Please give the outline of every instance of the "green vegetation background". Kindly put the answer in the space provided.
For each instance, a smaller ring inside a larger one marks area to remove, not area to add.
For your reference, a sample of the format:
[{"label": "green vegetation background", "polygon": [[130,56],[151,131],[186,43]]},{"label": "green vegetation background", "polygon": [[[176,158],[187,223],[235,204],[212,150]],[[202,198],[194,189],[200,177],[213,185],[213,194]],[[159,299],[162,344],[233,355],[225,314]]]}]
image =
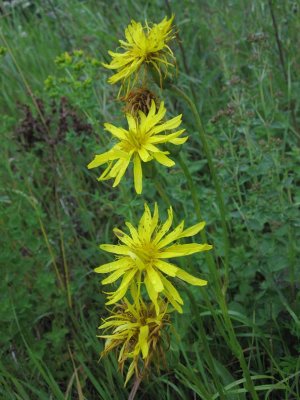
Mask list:
[{"label": "green vegetation background", "polygon": [[[299,82],[300,60],[300,1],[180,0],[167,2],[161,0],[145,1],[124,0],[96,1],[28,1],[2,2],[0,18],[0,79],[1,135],[0,158],[0,238],[1,248],[0,317],[1,325],[0,398],[6,400],[23,399],[127,399],[128,392],[113,355],[98,361],[103,344],[96,336],[101,316],[106,314],[98,276],[93,273],[93,268],[111,259],[97,248],[99,244],[113,241],[112,228],[122,226],[125,220],[137,221],[142,213],[143,201],[158,202],[162,210],[171,202],[179,219],[185,218],[187,226],[197,222],[187,182],[179,164],[169,170],[162,168],[149,170],[142,199],[134,194],[132,178],[128,175],[114,191],[109,182],[99,184],[94,171],[87,171],[86,164],[111,140],[103,130],[103,122],[123,123],[120,103],[115,101],[117,89],[105,83],[110,73],[100,66],[100,61],[108,61],[107,50],[116,48],[130,19],[158,22],[167,14],[175,13],[179,37],[172,46],[177,58],[179,71],[177,85],[194,98],[203,120],[225,199],[230,236],[229,281],[227,299],[231,317],[260,399],[299,399],[300,278],[299,271],[300,139]],[[166,356],[168,365],[159,372],[154,371],[139,388],[138,399],[248,399],[240,367],[211,316],[200,290],[183,288],[186,292],[184,315],[175,316],[174,329],[170,331],[170,348]],[[190,139],[182,148],[181,153],[196,184],[210,243],[214,245],[219,272],[223,276],[224,245],[216,196],[203,150],[197,136],[192,114],[183,101],[166,89],[163,93],[169,116],[181,113]],[[200,256],[186,258],[184,268],[211,281],[204,257]],[[212,287],[206,289],[211,306],[219,313]],[[203,321],[209,352],[203,344],[199,318]],[[222,396],[218,392],[216,380],[225,389]],[[71,58],[60,55],[66,51],[71,54]]]}]

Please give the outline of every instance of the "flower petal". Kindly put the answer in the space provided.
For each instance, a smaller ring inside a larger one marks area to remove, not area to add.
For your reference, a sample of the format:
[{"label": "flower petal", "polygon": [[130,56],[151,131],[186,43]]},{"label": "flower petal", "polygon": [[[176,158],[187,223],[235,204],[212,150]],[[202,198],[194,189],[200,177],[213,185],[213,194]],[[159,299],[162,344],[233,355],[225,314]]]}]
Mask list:
[{"label": "flower petal", "polygon": [[185,129],[183,129],[176,132],[166,135],[155,135],[150,137],[149,140],[150,143],[155,144],[170,142],[170,141],[175,139],[179,136],[184,132],[185,132]]},{"label": "flower petal", "polygon": [[133,239],[129,236],[119,229],[118,228],[114,228],[113,230],[114,234],[118,237],[118,239],[122,242],[127,246],[132,246],[134,243]]},{"label": "flower petal", "polygon": [[120,245],[103,244],[99,246],[101,250],[103,250],[107,252],[123,255],[128,255],[130,251],[130,250],[127,246],[121,245]]},{"label": "flower petal", "polygon": [[98,155],[96,155],[93,160],[88,164],[87,168],[90,169],[97,167],[111,160],[119,158],[118,156],[114,157],[113,156],[111,151],[109,151],[102,154]]},{"label": "flower petal", "polygon": [[141,131],[145,131],[151,135],[151,131],[154,126],[161,120],[162,120],[164,116],[166,113],[166,109],[164,106],[164,102],[162,101],[156,114],[155,115],[156,107],[154,100],[152,100],[150,110],[146,118],[141,125]]},{"label": "flower petal", "polygon": [[136,153],[134,156],[134,184],[137,195],[142,193],[142,173],[141,162],[139,157]]},{"label": "flower petal", "polygon": [[167,130],[171,130],[176,128],[181,124],[182,114],[179,115],[159,125],[154,127],[151,132],[152,134],[156,134]]},{"label": "flower petal", "polygon": [[162,260],[156,260],[155,263],[155,267],[157,268],[164,273],[170,276],[174,277],[177,275],[178,267],[170,263],[166,262]]},{"label": "flower petal", "polygon": [[173,218],[173,211],[171,206],[168,210],[168,217],[167,219],[161,228],[157,231],[153,240],[153,243],[156,245],[169,230],[172,224]]},{"label": "flower petal", "polygon": [[136,228],[129,222],[125,222],[125,224],[128,228],[132,237],[133,241],[137,243],[138,245],[140,242],[138,232]]},{"label": "flower petal", "polygon": [[196,286],[203,286],[207,285],[207,281],[199,278],[197,278],[180,268],[179,267],[176,273],[176,276],[186,282]]},{"label": "flower petal", "polygon": [[146,270],[147,272],[147,276],[148,276],[150,281],[153,286],[154,290],[159,293],[163,291],[164,287],[161,280],[159,275],[155,270],[154,268],[149,265],[148,265]]},{"label": "flower petal", "polygon": [[181,145],[185,143],[188,139],[189,137],[187,136],[185,137],[172,139],[167,141],[170,143],[176,145]]},{"label": "flower petal", "polygon": [[161,164],[168,167],[171,167],[175,165],[175,162],[168,157],[162,152],[156,152],[158,153],[153,153],[153,158]]},{"label": "flower petal", "polygon": [[129,266],[125,267],[127,268],[123,268],[115,271],[106,278],[101,281],[101,284],[104,285],[112,283],[119,279],[122,275],[124,275],[127,269],[132,268]]},{"label": "flower petal", "polygon": [[200,232],[205,226],[206,225],[205,221],[202,221],[185,230],[177,237],[180,238],[181,238],[193,236]]},{"label": "flower petal", "polygon": [[113,262],[112,262],[104,264],[94,269],[94,272],[99,273],[109,273],[115,270],[119,269],[123,269],[127,267],[128,265],[132,263],[131,259],[127,257],[123,257],[118,260]]},{"label": "flower petal", "polygon": [[149,349],[148,340],[149,330],[149,326],[147,325],[143,325],[145,326],[141,326],[139,335],[138,342],[140,348],[142,352],[142,356],[144,360],[148,355]]},{"label": "flower petal", "polygon": [[128,159],[129,155],[129,154],[119,149],[116,144],[111,150],[110,150],[102,154],[98,155],[95,156],[93,161],[90,162],[87,167],[90,169],[97,167],[109,161],[112,161],[117,159],[122,158]]},{"label": "flower petal", "polygon": [[122,160],[122,162],[119,167],[119,170],[116,176],[115,180],[113,184],[113,187],[116,187],[120,182],[126,171],[130,161],[130,159],[126,159],[128,160]]},{"label": "flower petal", "polygon": [[131,378],[133,376],[135,369],[135,361],[132,361],[128,369],[125,382],[124,385],[125,386],[126,386],[128,382]]},{"label": "flower petal", "polygon": [[158,253],[157,257],[160,258],[166,258],[179,257],[189,255],[200,252],[209,250],[213,247],[212,246],[208,244],[203,244],[192,243],[188,244],[176,245],[171,246],[165,250]]},{"label": "flower petal", "polygon": [[149,161],[152,158],[148,151],[147,152],[146,148],[142,147],[138,150],[138,153],[142,161],[145,162]]},{"label": "flower petal", "polygon": [[152,219],[150,231],[151,231],[151,236],[153,232],[157,226],[159,217],[159,215],[158,206],[156,202],[154,206],[154,211]]},{"label": "flower petal", "polygon": [[164,292],[165,295],[168,300],[179,313],[182,313],[182,309],[180,305],[184,304],[183,303],[183,301],[180,295],[173,285],[165,278],[163,276],[162,279],[164,286],[165,289]]},{"label": "flower petal", "polygon": [[121,285],[119,287],[110,297],[109,295],[109,301],[104,304],[109,305],[110,305],[115,303],[125,296],[126,293],[130,284],[130,283],[137,271],[136,269],[132,269],[124,274]]},{"label": "flower petal", "polygon": [[122,140],[126,139],[126,136],[127,132],[125,129],[117,127],[109,123],[105,123],[104,126],[105,130],[109,131],[112,135],[116,137],[120,140]]},{"label": "flower petal", "polygon": [[131,114],[127,113],[126,116],[128,124],[129,130],[129,131],[134,132],[136,132],[137,128],[137,122],[136,120]]},{"label": "flower petal", "polygon": [[156,313],[158,316],[159,312],[159,306],[157,300],[158,296],[158,292],[154,290],[154,288],[147,274],[144,279],[144,283],[150,299],[154,305],[155,307]]},{"label": "flower petal", "polygon": [[144,207],[145,210],[140,220],[138,228],[138,233],[141,240],[149,241],[151,236],[151,223],[152,221],[151,212],[147,204],[145,202]]},{"label": "flower petal", "polygon": [[160,249],[166,246],[172,242],[176,240],[181,237],[181,234],[183,230],[184,226],[184,221],[182,221],[178,226],[163,239],[157,244],[157,249]]}]

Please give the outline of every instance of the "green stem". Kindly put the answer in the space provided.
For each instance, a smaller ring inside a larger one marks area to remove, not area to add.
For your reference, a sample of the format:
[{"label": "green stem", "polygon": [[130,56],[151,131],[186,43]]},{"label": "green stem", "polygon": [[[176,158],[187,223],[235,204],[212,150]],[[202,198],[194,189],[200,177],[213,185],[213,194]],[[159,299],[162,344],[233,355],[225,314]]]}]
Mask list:
[{"label": "green stem", "polygon": [[223,198],[221,186],[219,181],[213,161],[210,149],[208,143],[206,139],[206,134],[201,120],[200,115],[194,103],[187,94],[180,89],[173,85],[172,87],[173,92],[180,96],[187,103],[193,114],[198,132],[200,140],[204,150],[207,160],[212,179],[214,184],[220,213],[222,229],[223,233],[224,251],[224,262],[225,274],[223,290],[224,290],[225,294],[228,286],[229,264],[229,235],[226,222],[226,214],[227,214]]},{"label": "green stem", "polygon": [[[225,295],[227,286],[222,288],[215,261],[210,254],[207,258],[208,265],[216,283],[216,287],[215,288],[219,305],[222,313],[227,334],[224,335],[224,338],[229,345],[233,353],[238,359],[246,381],[245,386],[254,400],[259,400],[253,384],[243,351],[237,338],[229,314]],[[204,130],[201,121],[200,116],[193,102],[187,95],[177,88],[173,87],[175,92],[182,96],[184,100],[188,103],[194,115],[198,129],[199,134],[205,153],[207,157],[208,163],[215,187],[220,211],[223,230],[223,235],[225,246],[225,259],[227,266],[226,275],[228,280],[228,264],[229,242],[225,216],[226,216],[224,203],[220,186],[206,139]],[[187,180],[188,186],[189,186],[197,217],[202,220],[200,204],[197,194],[197,189],[194,183],[191,175],[186,165],[181,156],[179,156],[178,161]],[[202,239],[206,241],[206,233],[202,232]]]},{"label": "green stem", "polygon": [[[246,387],[251,394],[254,400],[258,400],[258,399],[252,380],[242,349],[234,331],[233,325],[229,315],[228,308],[226,302],[225,293],[222,289],[222,287],[215,261],[210,253],[206,253],[206,259],[211,272],[216,283],[215,287],[217,299],[223,316],[226,333],[220,325],[220,322],[209,302],[208,296],[205,296],[207,303],[217,325],[222,333],[224,338],[239,361],[241,367],[246,381]],[[201,214],[200,203],[197,195],[197,191],[188,168],[180,155],[178,156],[178,162],[181,167],[186,178],[189,186],[197,218],[202,219]],[[205,231],[201,231],[201,238],[206,242],[207,238]]]},{"label": "green stem", "polygon": [[[177,159],[177,160],[184,174],[187,181],[192,198],[196,215],[199,220],[203,220],[201,213],[200,203],[197,194],[197,190],[193,182],[193,180],[188,168],[180,154]],[[221,285],[220,275],[216,265],[215,261],[210,252],[205,252],[206,261],[209,267],[211,275],[212,275],[215,282],[217,288],[220,288],[222,284]],[[206,244],[207,238],[206,231],[202,230],[200,234],[202,239]]]},{"label": "green stem", "polygon": [[207,358],[207,363],[209,367],[212,376],[215,382],[216,387],[220,396],[220,399],[226,399],[224,390],[221,384],[221,381],[216,370],[216,366],[215,365],[213,356],[210,349],[205,330],[203,324],[202,318],[200,314],[194,297],[191,291],[186,288],[186,292],[189,298],[193,308],[193,311],[196,317],[197,323],[199,330],[199,332],[203,346],[204,352]]}]

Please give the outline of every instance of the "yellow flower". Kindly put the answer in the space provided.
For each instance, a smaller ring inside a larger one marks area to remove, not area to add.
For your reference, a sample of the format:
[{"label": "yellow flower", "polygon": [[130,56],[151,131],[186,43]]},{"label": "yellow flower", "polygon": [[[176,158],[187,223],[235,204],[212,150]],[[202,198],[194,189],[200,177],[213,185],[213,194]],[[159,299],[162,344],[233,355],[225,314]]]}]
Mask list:
[{"label": "yellow flower", "polygon": [[111,178],[115,179],[113,187],[117,186],[128,168],[131,159],[133,159],[134,179],[134,185],[137,193],[141,195],[142,189],[142,171],[141,162],[148,162],[153,159],[166,166],[171,168],[175,163],[167,156],[169,152],[160,150],[157,145],[168,142],[177,145],[183,144],[189,137],[178,138],[186,129],[182,129],[170,134],[162,134],[163,132],[177,128],[181,123],[181,114],[165,122],[161,122],[165,115],[166,110],[162,101],[157,111],[154,100],[152,100],[150,110],[146,116],[141,110],[138,118],[134,118],[131,114],[127,114],[128,130],[113,125],[108,123],[104,124],[105,129],[120,141],[108,151],[100,155],[96,155],[94,159],[88,166],[89,170],[107,163],[109,164],[98,180],[106,180]]},{"label": "yellow flower", "polygon": [[98,337],[106,339],[105,347],[101,355],[105,355],[115,348],[120,347],[118,360],[119,366],[122,372],[126,360],[131,360],[126,377],[125,386],[135,372],[137,377],[141,374],[145,373],[149,367],[150,361],[152,362],[155,355],[161,364],[161,358],[164,357],[164,350],[163,346],[164,342],[163,332],[163,328],[169,324],[169,314],[167,314],[167,304],[163,302],[159,302],[159,311],[157,316],[153,304],[145,304],[142,300],[138,300],[133,306],[125,298],[123,304],[119,305],[112,311],[110,316],[103,320],[103,322],[98,329],[112,330],[112,334],[102,335]]},{"label": "yellow flower", "polygon": [[105,244],[100,246],[101,250],[117,254],[117,259],[94,269],[98,273],[111,273],[108,277],[102,281],[103,285],[110,284],[122,277],[121,283],[115,292],[109,294],[109,301],[105,304],[114,304],[125,296],[129,287],[134,301],[140,296],[140,282],[144,283],[150,299],[154,304],[157,312],[159,311],[158,300],[159,293],[163,294],[176,310],[182,313],[183,300],[174,286],[165,276],[176,277],[193,285],[200,286],[206,285],[207,281],[195,277],[167,260],[171,258],[185,256],[204,251],[210,250],[212,246],[208,244],[191,243],[187,244],[171,243],[183,238],[190,237],[195,235],[204,228],[206,222],[200,222],[184,231],[184,220],[174,230],[169,233],[173,219],[172,207],[168,211],[168,218],[163,224],[159,224],[159,214],[157,204],[155,204],[153,215],[146,203],[145,210],[137,228],[127,221],[126,223],[130,236],[115,227],[114,232],[122,244],[115,245]]},{"label": "yellow flower", "polygon": [[174,36],[172,28],[172,24],[174,17],[173,15],[170,19],[164,18],[161,22],[150,27],[148,25],[144,26],[140,23],[133,21],[128,26],[125,31],[125,35],[126,41],[119,39],[120,47],[126,51],[121,53],[117,53],[110,51],[108,52],[112,59],[111,64],[103,64],[104,67],[118,71],[108,80],[112,85],[122,80],[122,87],[128,80],[128,89],[134,85],[138,77],[138,73],[142,65],[151,65],[157,72],[162,80],[162,70],[165,74],[168,67],[173,65],[175,59],[172,51],[167,44]]}]

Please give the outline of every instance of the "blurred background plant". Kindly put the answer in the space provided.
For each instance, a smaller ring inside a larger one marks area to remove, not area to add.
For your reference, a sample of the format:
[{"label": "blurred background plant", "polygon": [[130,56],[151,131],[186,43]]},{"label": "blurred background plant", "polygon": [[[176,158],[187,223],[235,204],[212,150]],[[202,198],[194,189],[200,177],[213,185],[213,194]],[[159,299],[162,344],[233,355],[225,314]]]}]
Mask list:
[{"label": "blurred background plant", "polygon": [[[109,260],[96,245],[110,241],[112,228],[123,225],[123,219],[137,221],[142,204],[132,191],[129,179],[121,182],[119,190],[111,191],[110,184],[96,182],[94,173],[85,168],[93,153],[101,152],[109,136],[103,131],[103,122],[109,121],[117,125],[122,121],[121,106],[114,101],[117,89],[105,83],[109,74],[99,63],[108,60],[107,49],[114,48],[131,19],[159,22],[166,14],[175,13],[178,35],[174,47],[180,72],[177,85],[192,96],[202,117],[225,199],[230,240],[229,277],[227,296],[229,311],[260,398],[276,400],[300,398],[299,378],[300,364],[299,227],[300,184],[299,47],[300,11],[298,1],[273,2],[207,1],[95,1],[5,1],[0,7],[1,131],[0,181],[1,279],[1,328],[0,397],[4,399],[126,399],[128,394],[113,355],[98,362],[103,345],[96,337],[100,318],[106,311],[94,267]],[[248,399],[240,367],[223,338],[221,328],[211,316],[220,313],[211,286],[204,292],[182,286],[186,293],[184,314],[176,319],[165,370],[142,383],[138,398],[180,399]],[[183,113],[185,126],[191,138],[179,154],[187,166],[197,187],[203,218],[207,223],[207,233],[221,264],[225,251],[215,190],[212,184],[206,159],[197,135],[191,112],[181,100],[170,91],[169,98],[164,95],[169,114]],[[161,210],[168,208],[162,203],[171,201],[178,219],[184,218],[192,224],[197,222],[193,204],[183,172],[177,164],[171,171],[152,169],[147,172],[157,183],[145,182],[144,197],[148,202],[159,201]],[[190,259],[193,271],[203,271],[203,277],[210,280],[206,262],[195,256]],[[207,297],[212,308],[207,307]]]}]

